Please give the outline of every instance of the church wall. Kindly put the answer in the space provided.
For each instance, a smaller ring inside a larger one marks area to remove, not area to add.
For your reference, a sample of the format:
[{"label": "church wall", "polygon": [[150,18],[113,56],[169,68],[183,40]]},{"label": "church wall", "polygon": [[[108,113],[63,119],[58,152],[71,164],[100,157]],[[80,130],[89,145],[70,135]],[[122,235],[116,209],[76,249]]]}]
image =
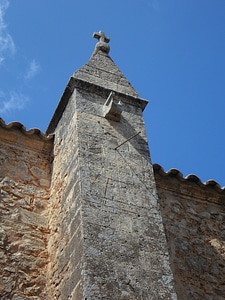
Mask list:
[{"label": "church wall", "polygon": [[48,224],[48,207],[50,176],[50,163],[52,147],[52,140],[47,139],[43,140],[38,134],[30,132],[25,132],[25,129],[21,129],[18,123],[12,124],[10,126],[0,127],[0,236],[0,299],[5,300],[11,299],[16,300],[28,299],[39,300],[46,299],[46,280],[45,276],[48,262],[47,242],[49,233]]},{"label": "church wall", "polygon": [[225,299],[225,227],[224,223],[225,219],[225,195],[224,191],[214,185],[204,186],[194,175],[193,180],[179,179],[175,176],[163,174],[163,176],[155,171],[155,176],[162,217],[168,244],[171,264],[174,276],[177,295],[180,300],[198,299],[199,300],[220,300]]}]

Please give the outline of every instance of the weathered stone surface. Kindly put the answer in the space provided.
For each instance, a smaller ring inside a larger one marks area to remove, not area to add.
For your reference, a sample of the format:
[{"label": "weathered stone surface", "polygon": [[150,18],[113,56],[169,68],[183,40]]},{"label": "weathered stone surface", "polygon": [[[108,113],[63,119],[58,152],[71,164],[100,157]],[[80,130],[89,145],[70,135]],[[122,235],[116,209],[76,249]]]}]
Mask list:
[{"label": "weathered stone surface", "polygon": [[116,65],[106,52],[102,51],[97,51],[86,64],[73,74],[75,78],[83,80],[108,89],[137,97],[139,96],[136,90],[132,86],[121,71],[120,71]]},{"label": "weathered stone surface", "polygon": [[156,183],[159,196],[161,211],[169,248],[170,259],[175,280],[176,291],[179,299],[196,299],[200,300],[211,299],[225,299],[225,236],[223,233],[224,228],[225,210],[224,206],[225,200],[225,195],[212,189],[210,190],[203,186],[199,186],[193,182],[183,181],[167,176],[160,176],[156,171]]},{"label": "weathered stone surface", "polygon": [[51,142],[45,142],[32,136],[26,136],[20,135],[15,129],[8,130],[0,128],[0,140],[1,144],[0,153],[0,216],[1,223],[0,230],[0,266],[1,270],[0,279],[0,299],[30,299],[37,300],[46,299],[46,292],[45,288],[46,282],[45,276],[48,260],[47,245],[48,235],[47,204],[49,196],[49,185],[41,186],[40,180],[45,180],[50,181],[50,157],[52,146]]}]

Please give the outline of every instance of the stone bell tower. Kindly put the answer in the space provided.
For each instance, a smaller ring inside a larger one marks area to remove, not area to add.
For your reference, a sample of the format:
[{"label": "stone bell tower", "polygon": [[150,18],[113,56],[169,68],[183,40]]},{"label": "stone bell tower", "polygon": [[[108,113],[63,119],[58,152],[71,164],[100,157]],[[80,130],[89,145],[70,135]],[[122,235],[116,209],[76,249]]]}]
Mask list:
[{"label": "stone bell tower", "polygon": [[109,39],[101,31],[93,35],[98,41],[90,60],[71,77],[51,121],[47,130],[47,134],[54,133],[55,137],[52,170],[50,225],[51,235],[49,242],[50,263],[48,273],[49,278],[48,283],[49,299],[65,300],[123,299],[176,299],[173,284],[173,278],[170,268],[162,221],[158,208],[156,189],[142,113],[148,102],[141,98],[109,56]]}]

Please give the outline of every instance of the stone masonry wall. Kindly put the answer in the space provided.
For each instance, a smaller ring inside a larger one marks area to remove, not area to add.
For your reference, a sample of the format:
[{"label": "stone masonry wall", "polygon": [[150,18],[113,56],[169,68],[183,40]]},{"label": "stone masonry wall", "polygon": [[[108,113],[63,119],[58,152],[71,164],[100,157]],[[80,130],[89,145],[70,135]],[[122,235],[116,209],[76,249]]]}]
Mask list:
[{"label": "stone masonry wall", "polygon": [[48,260],[47,243],[49,231],[48,226],[48,207],[50,176],[50,157],[52,149],[52,141],[44,140],[40,138],[37,134],[27,133],[25,135],[17,124],[3,128],[0,126],[0,141],[1,145],[0,152],[0,271],[0,299],[5,300],[13,299],[14,300],[42,300],[46,299],[46,273]]},{"label": "stone masonry wall", "polygon": [[55,131],[55,141],[53,154],[54,158],[52,168],[51,200],[50,221],[50,225],[51,235],[48,246],[50,258],[48,277],[49,290],[48,299],[64,300],[69,299],[83,299],[83,283],[81,274],[83,266],[83,237],[81,219],[80,173],[77,125],[76,102],[76,93],[74,93],[71,98]]},{"label": "stone masonry wall", "polygon": [[[79,90],[77,94],[78,128],[80,150],[82,206],[86,282],[85,293],[86,299],[133,299],[177,299],[173,290],[173,281],[168,260],[168,256],[161,218],[158,211],[155,186],[153,174],[146,137],[141,107],[135,102],[130,101],[121,95],[115,95],[115,101],[121,101],[123,110],[120,122],[114,122],[102,117],[102,107],[108,96]],[[115,148],[132,136],[136,136],[116,149]]]},{"label": "stone masonry wall", "polygon": [[169,249],[170,259],[175,280],[175,287],[179,300],[221,300],[225,299],[225,196],[225,192],[212,186],[203,186],[194,176],[188,180],[180,179],[175,176],[169,176],[164,173],[162,177],[157,171],[156,174],[156,182],[160,203],[161,211]]},{"label": "stone masonry wall", "polygon": [[[50,229],[53,233],[49,242],[50,263],[49,267],[50,299],[64,300],[69,299],[84,299],[88,300],[107,299],[176,299],[173,287],[173,279],[169,264],[164,233],[161,218],[158,211],[154,180],[144,128],[141,108],[136,104],[123,103],[123,110],[121,122],[109,121],[102,116],[102,108],[109,92],[98,88],[95,92],[85,91],[85,87],[74,91],[60,120],[55,131],[55,140],[51,195]],[[137,137],[116,151],[115,147],[140,131]]]}]

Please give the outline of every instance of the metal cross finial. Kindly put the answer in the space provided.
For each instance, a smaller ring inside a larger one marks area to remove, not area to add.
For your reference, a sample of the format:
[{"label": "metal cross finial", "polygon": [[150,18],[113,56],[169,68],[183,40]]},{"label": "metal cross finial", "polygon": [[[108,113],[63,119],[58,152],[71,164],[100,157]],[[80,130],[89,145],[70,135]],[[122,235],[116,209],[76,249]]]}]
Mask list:
[{"label": "metal cross finial", "polygon": [[95,50],[93,54],[94,55],[100,50],[108,54],[110,50],[110,48],[108,44],[110,40],[110,38],[105,36],[104,32],[102,31],[98,31],[100,32],[94,32],[93,34],[93,38],[94,38],[98,39],[98,43],[96,45]]},{"label": "metal cross finial", "polygon": [[99,39],[97,40],[100,42],[102,42],[109,43],[110,39],[109,37],[106,37],[103,31],[98,31],[100,32],[94,32],[93,34],[93,38]]}]

